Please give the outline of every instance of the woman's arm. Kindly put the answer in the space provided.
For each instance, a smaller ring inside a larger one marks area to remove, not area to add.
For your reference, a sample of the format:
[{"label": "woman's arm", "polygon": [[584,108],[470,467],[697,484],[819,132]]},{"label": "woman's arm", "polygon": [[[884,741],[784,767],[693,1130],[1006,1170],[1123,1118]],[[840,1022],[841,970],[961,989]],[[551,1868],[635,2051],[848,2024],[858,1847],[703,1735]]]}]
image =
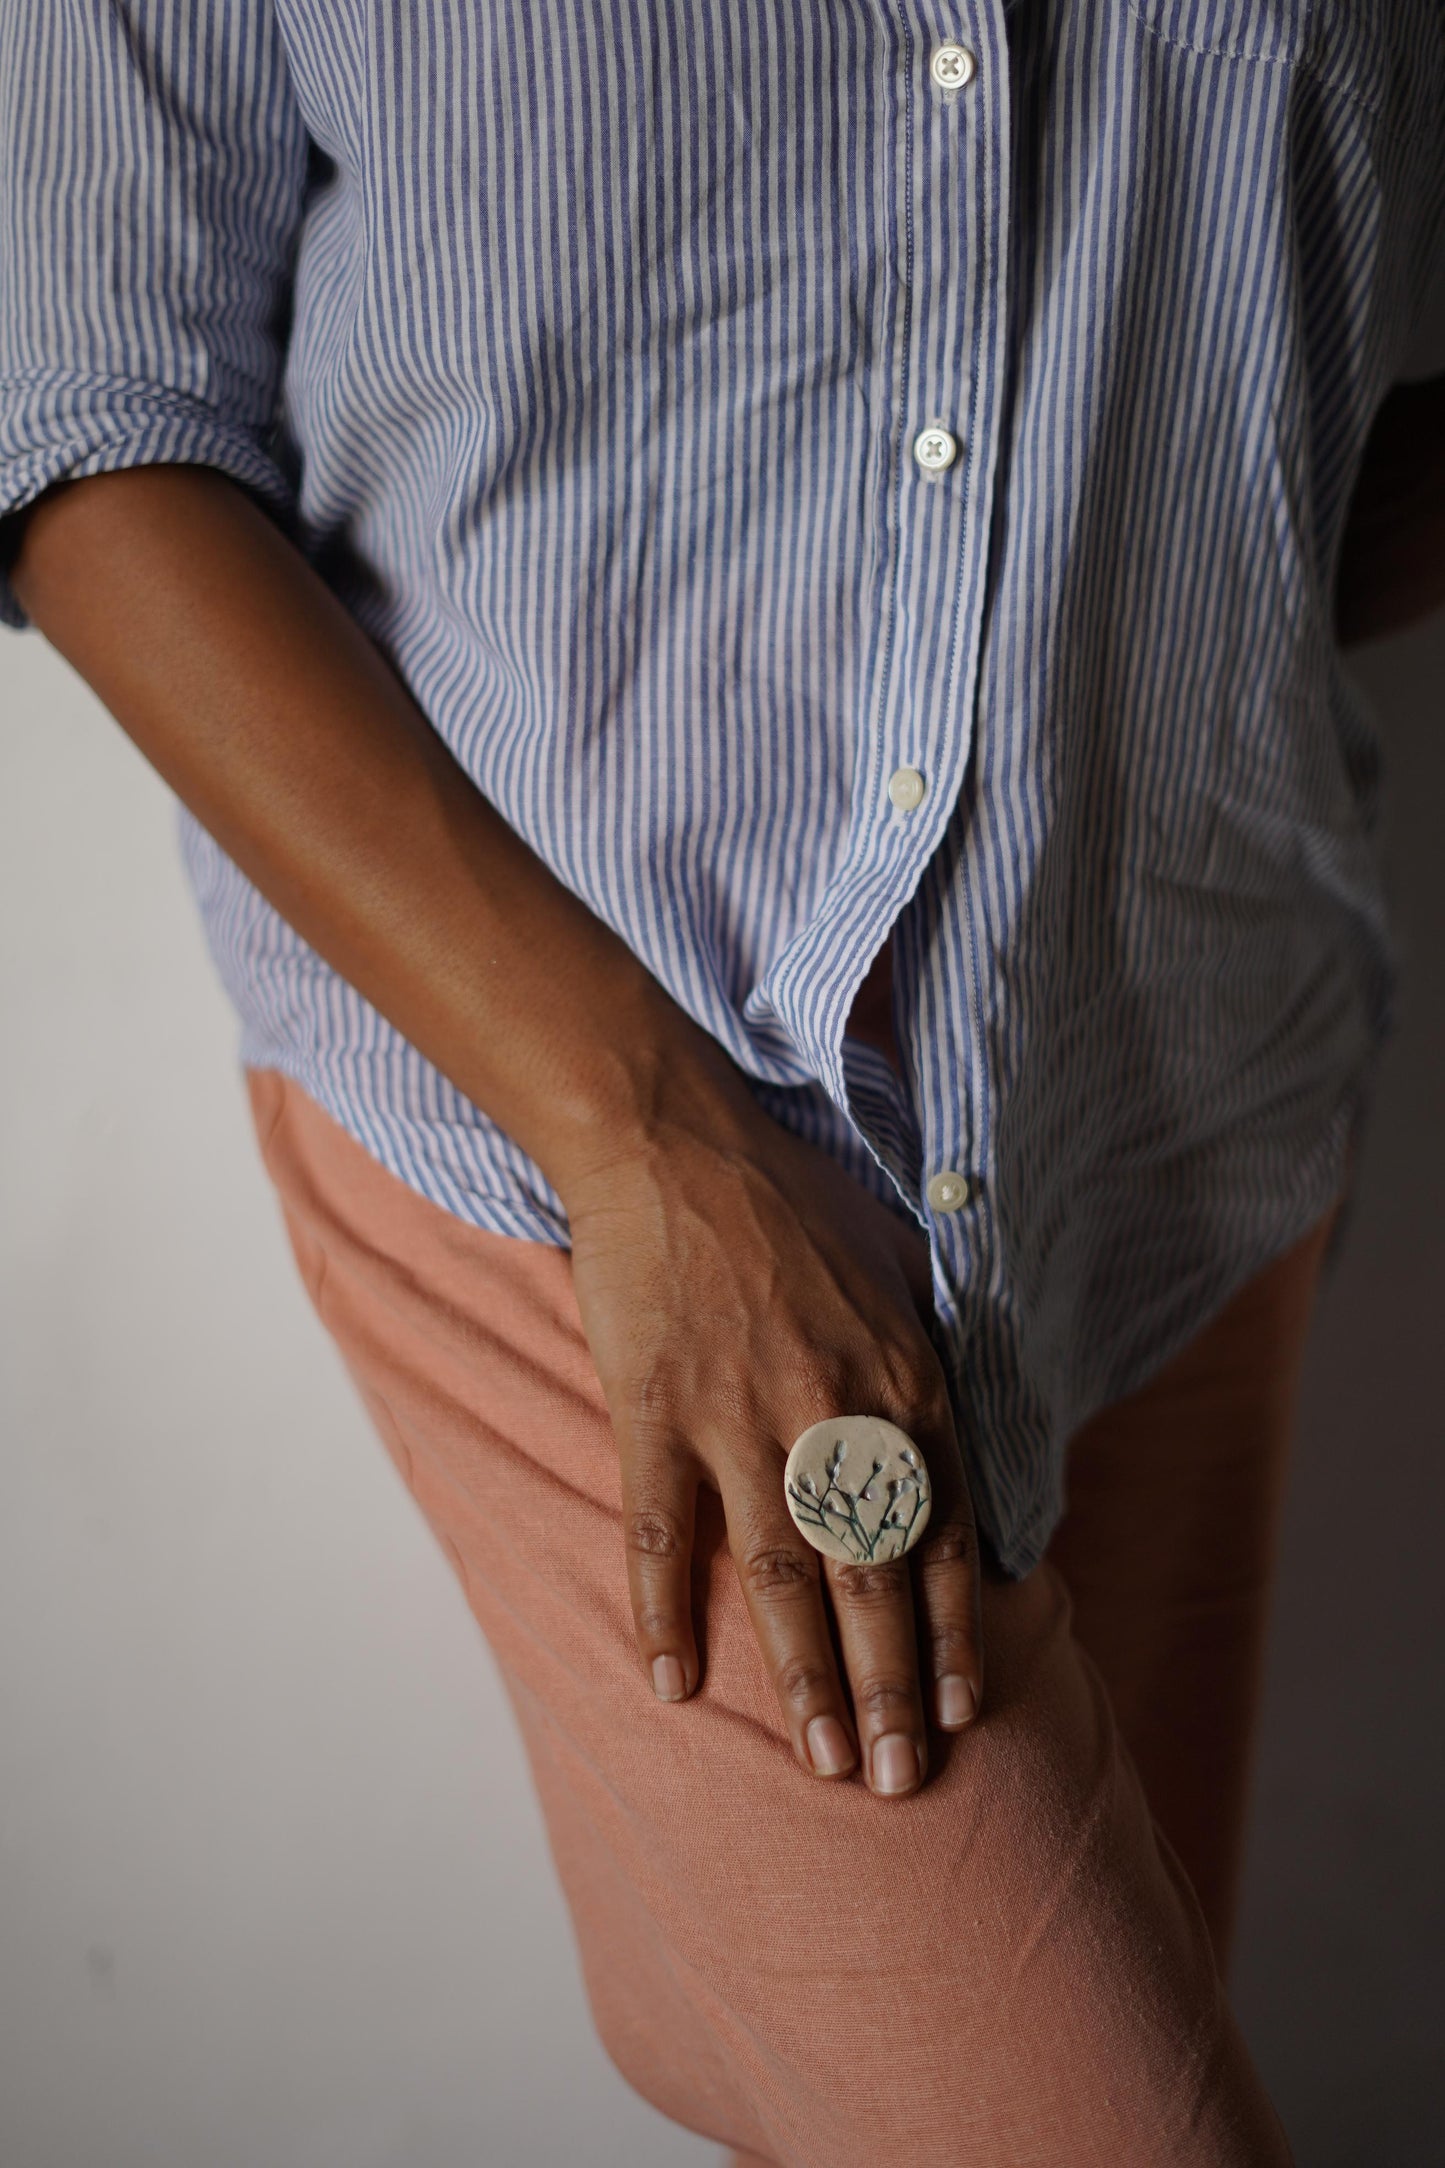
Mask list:
[{"label": "woman's arm", "polygon": [[574,1169],[625,1149],[665,1099],[696,1104],[700,1119],[752,1104],[733,1064],[670,998],[628,947],[561,884],[464,775],[363,631],[291,543],[239,487],[206,468],[156,466],[89,478],[54,490],[29,513],[10,579],[26,612],[88,682],[153,766],[286,920],[531,1156],[562,1193]]},{"label": "woman's arm", "polygon": [[[84,677],[180,798],[297,931],[539,1164],[568,1209],[577,1300],[618,1436],[630,1581],[640,1647],[658,1694],[680,1700],[699,1682],[689,1591],[693,1509],[699,1481],[719,1490],[751,1613],[800,1764],[819,1775],[844,1774],[858,1755],[877,1790],[913,1790],[928,1761],[913,1603],[922,1608],[932,1713],[949,1730],[969,1721],[981,1695],[976,1544],[946,1383],[921,1315],[932,1300],[926,1241],[831,1160],[766,1117],[726,1053],[677,1006],[627,946],[563,886],[472,785],[364,633],[296,549],[233,481],[202,468],[159,466],[90,477],[52,490],[27,513],[10,578],[23,609]],[[925,1450],[937,1497],[928,1533],[906,1562],[865,1569],[825,1566],[857,1716],[848,1711],[830,1637],[818,1557],[795,1531],[782,1497],[782,1457],[793,1436],[824,1415],[881,1413],[908,1429]]]}]

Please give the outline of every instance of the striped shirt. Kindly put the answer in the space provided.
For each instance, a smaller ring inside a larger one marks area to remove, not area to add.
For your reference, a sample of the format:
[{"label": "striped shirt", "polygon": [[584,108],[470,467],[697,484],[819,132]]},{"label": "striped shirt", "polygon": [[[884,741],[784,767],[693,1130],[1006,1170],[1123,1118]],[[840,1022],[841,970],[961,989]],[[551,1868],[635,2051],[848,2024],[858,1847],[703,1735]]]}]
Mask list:
[{"label": "striped shirt", "polygon": [[[1339,1193],[1390,1017],[1394,965],[1378,860],[1379,749],[1332,638],[1332,580],[1352,478],[1441,256],[1445,207],[1445,11],[1436,0],[494,0],[9,0],[0,14],[0,512],[61,478],[161,460],[212,465],[260,496],[383,649],[476,787],[740,1065],[763,1108],[928,1232],[942,1353],[985,1539],[1010,1574],[1035,1564],[1062,1509],[1065,1441],[1090,1411],[1138,1386]],[[535,1164],[293,933],[186,815],[184,856],[250,1062],[286,1070],[402,1181],[482,1228],[565,1245],[563,1204]],[[887,942],[900,1068],[848,1022],[855,994]]]}]

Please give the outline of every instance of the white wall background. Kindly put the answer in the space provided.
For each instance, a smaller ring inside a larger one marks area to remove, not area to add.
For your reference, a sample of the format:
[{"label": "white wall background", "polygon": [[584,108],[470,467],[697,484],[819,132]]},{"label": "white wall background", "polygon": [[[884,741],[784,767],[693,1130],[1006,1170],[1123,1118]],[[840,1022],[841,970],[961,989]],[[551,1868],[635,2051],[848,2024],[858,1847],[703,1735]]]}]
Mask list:
[{"label": "white wall background", "polygon": [[174,847],[173,800],[80,683],[36,634],[0,636],[0,1938],[0,2162],[10,2168],[706,2168],[724,2157],[655,2114],[616,2075],[593,2034],[511,1714],[455,1577],[389,1463],[301,1289],[250,1131],[229,1009],[214,979]]},{"label": "white wall background", "polygon": [[[33,635],[0,639],[0,1352],[0,2162],[14,2168],[700,2168],[720,2156],[657,2118],[616,2078],[592,2035],[512,1723],[458,1586],[374,1437],[300,1289],[249,1130],[231,1029],[179,871],[168,795],[66,667]],[[1438,2059],[1445,1918],[1441,1524],[1445,1474],[1438,1351],[1445,1254],[1440,1078],[1445,1069],[1445,914],[1438,841],[1445,782],[1445,622],[1365,658],[1393,757],[1395,882],[1410,971],[1406,1010],[1366,1159],[1359,1221],[1315,1336],[1286,1552],[1239,1986],[1243,2017],[1308,2168],[1436,2168],[1445,2151]]]}]

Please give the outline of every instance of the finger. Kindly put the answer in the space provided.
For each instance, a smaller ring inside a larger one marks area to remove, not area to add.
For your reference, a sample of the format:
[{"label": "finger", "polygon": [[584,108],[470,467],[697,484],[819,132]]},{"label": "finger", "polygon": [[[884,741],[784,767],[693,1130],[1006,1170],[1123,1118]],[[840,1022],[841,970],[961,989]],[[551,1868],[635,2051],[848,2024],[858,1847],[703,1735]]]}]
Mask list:
[{"label": "finger", "polygon": [[982,1698],[981,1593],[976,1533],[971,1511],[962,1518],[931,1526],[912,1553],[924,1645],[929,1666],[931,1703],[936,1722],[943,1731],[961,1731],[978,1716]]},{"label": "finger", "polygon": [[925,1533],[909,1554],[920,1624],[929,1703],[939,1728],[951,1732],[962,1730],[977,1716],[981,1703],[983,1676],[981,1614],[981,1581],[976,1526],[950,1410],[915,1431],[929,1469],[934,1503]]},{"label": "finger", "polygon": [[722,1494],[730,1546],[755,1632],[795,1754],[803,1767],[819,1777],[847,1776],[858,1764],[856,1740],[836,1662],[823,1597],[818,1556],[799,1535],[782,1502],[781,1457],[764,1487],[736,1483]]},{"label": "finger", "polygon": [[697,1689],[699,1669],[691,1606],[691,1569],[698,1471],[690,1455],[682,1448],[629,1456],[623,1464],[623,1513],[629,1587],[638,1645],[656,1696],[663,1701],[682,1701]]},{"label": "finger", "polygon": [[983,1682],[980,1566],[976,1526],[947,1386],[937,1363],[932,1359],[900,1418],[922,1451],[930,1475],[931,1507],[924,1533],[907,1555],[923,1650],[922,1689],[926,1704],[941,1730],[963,1730],[979,1714]]},{"label": "finger", "polygon": [[887,1797],[918,1790],[927,1771],[926,1731],[919,1681],[917,1639],[908,1562],[901,1559],[885,1563],[848,1564],[827,1560],[826,1572],[851,1692],[865,1775],[871,1789]]}]

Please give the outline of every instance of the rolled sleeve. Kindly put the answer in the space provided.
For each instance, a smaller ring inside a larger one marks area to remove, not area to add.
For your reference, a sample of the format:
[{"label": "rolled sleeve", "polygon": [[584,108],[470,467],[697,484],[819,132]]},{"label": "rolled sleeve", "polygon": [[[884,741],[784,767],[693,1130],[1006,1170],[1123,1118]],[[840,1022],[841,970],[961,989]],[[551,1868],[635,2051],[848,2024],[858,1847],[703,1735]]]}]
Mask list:
[{"label": "rolled sleeve", "polygon": [[[308,142],[270,0],[13,0],[0,19],[0,523],[58,480],[167,461],[211,465],[248,487],[284,521],[294,511],[292,484],[277,452],[277,425],[291,272],[306,187]],[[0,524],[0,619],[18,628],[29,622],[4,574],[4,524]]]}]

